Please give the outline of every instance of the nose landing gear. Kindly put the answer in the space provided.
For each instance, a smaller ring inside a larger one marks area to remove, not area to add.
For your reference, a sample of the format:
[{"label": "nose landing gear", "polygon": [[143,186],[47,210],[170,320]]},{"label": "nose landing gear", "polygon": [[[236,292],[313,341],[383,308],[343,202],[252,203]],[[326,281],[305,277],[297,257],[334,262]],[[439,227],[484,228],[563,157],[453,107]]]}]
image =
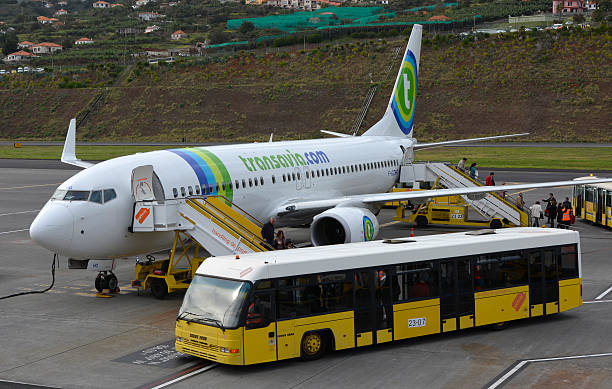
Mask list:
[{"label": "nose landing gear", "polygon": [[97,276],[95,280],[95,287],[98,292],[101,293],[106,289],[113,293],[119,293],[118,281],[117,277],[110,271],[101,271]]}]

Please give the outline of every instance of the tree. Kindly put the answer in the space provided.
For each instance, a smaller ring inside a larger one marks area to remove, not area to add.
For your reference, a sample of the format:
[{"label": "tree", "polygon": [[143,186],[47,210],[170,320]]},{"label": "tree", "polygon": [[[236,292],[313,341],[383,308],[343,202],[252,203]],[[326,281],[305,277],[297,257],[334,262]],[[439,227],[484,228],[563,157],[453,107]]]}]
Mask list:
[{"label": "tree", "polygon": [[229,35],[222,29],[216,29],[212,31],[211,30],[209,37],[211,45],[212,44],[223,43],[229,40]]},{"label": "tree", "polygon": [[573,15],[573,22],[576,24],[584,23],[585,21],[585,17],[581,14],[577,14]]},{"label": "tree", "polygon": [[17,51],[18,45],[18,40],[17,36],[14,31],[8,33],[4,35],[4,38],[2,44],[2,50],[5,56],[6,55],[7,55]]},{"label": "tree", "polygon": [[239,32],[242,34],[246,34],[254,30],[255,28],[254,24],[252,22],[248,21],[244,21],[240,26],[239,28]]}]

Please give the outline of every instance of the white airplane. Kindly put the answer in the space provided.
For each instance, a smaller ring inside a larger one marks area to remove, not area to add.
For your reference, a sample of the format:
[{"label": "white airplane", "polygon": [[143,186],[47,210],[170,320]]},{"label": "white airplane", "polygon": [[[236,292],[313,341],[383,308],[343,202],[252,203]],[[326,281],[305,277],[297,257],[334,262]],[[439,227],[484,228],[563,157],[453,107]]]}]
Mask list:
[{"label": "white airplane", "polygon": [[[397,182],[402,161],[412,161],[414,150],[525,134],[517,134],[421,144],[412,136],[422,29],[421,25],[414,25],[386,112],[382,118],[360,137],[330,132],[335,138],[174,149],[141,153],[112,159],[94,165],[77,159],[75,155],[75,120],[71,121],[61,161],[86,168],[61,184],[30,226],[30,236],[38,244],[58,254],[77,259],[113,259],[154,252],[169,248],[173,238],[172,232],[132,233],[129,229],[133,221],[135,199],[131,184],[133,169],[148,165],[153,167],[153,192],[156,200],[183,198],[193,195],[221,194],[261,221],[275,215],[279,225],[294,226],[310,223],[311,239],[314,245],[345,243],[375,239],[379,229],[376,216],[382,204],[388,201],[407,200],[423,201],[432,197],[542,187],[573,185],[573,181],[566,181],[534,184],[386,193]],[[580,182],[603,182],[612,180],[598,179]]]}]

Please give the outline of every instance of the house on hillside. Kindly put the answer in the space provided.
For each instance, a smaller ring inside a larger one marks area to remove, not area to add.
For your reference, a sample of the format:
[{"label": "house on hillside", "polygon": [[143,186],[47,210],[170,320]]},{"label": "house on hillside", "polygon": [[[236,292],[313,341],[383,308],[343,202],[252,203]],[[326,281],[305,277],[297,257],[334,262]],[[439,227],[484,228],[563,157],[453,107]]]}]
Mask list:
[{"label": "house on hillside", "polygon": [[58,16],[67,15],[68,13],[69,12],[64,9],[61,9],[57,11],[54,14],[54,16]]},{"label": "house on hillside", "polygon": [[55,18],[50,18],[43,16],[38,16],[37,19],[38,22],[42,24],[52,24],[59,21],[59,19]]},{"label": "house on hillside", "polygon": [[136,9],[149,3],[150,0],[137,0],[133,6],[134,9]]},{"label": "house on hillside", "polygon": [[159,14],[155,12],[142,12],[138,14],[138,17],[142,20],[147,21],[154,20],[156,19],[165,17],[165,15]]},{"label": "house on hillside", "polygon": [[28,60],[34,57],[35,57],[35,55],[31,53],[24,51],[17,51],[19,52],[15,52],[8,55],[4,59],[5,62],[18,62]]},{"label": "house on hillside", "polygon": [[181,30],[178,30],[171,34],[171,39],[173,40],[177,40],[185,38],[189,37],[188,36],[185,32]]},{"label": "house on hillside", "polygon": [[105,1],[101,0],[100,0],[93,3],[93,8],[110,8],[110,6],[111,4]]},{"label": "house on hillside", "polygon": [[598,1],[594,0],[586,0],[585,3],[585,5],[588,11],[593,11],[597,9],[598,9]]},{"label": "house on hillside", "polygon": [[112,5],[111,3],[111,8],[120,7],[124,7],[124,5],[119,3],[113,3]]},{"label": "house on hillside", "polygon": [[33,53],[38,54],[52,54],[63,49],[63,46],[54,43],[48,42],[43,42],[36,45],[32,46],[32,49]]},{"label": "house on hillside", "polygon": [[23,41],[18,43],[18,48],[21,49],[30,49],[34,44],[33,42],[27,41]]},{"label": "house on hillside", "polygon": [[68,4],[67,1],[62,0],[58,2],[57,5],[60,6],[66,6]]},{"label": "house on hillside", "polygon": [[429,18],[428,21],[447,21],[451,20],[450,18],[444,15],[437,15]]},{"label": "house on hillside", "polygon": [[582,13],[587,11],[588,9],[586,5],[584,0],[553,0],[553,14],[578,13]]},{"label": "house on hillside", "polygon": [[89,38],[83,37],[74,42],[75,45],[82,45],[93,44],[94,42],[94,40]]},{"label": "house on hillside", "polygon": [[156,25],[154,25],[146,27],[144,33],[146,34],[151,33],[155,31],[160,30],[160,27]]}]

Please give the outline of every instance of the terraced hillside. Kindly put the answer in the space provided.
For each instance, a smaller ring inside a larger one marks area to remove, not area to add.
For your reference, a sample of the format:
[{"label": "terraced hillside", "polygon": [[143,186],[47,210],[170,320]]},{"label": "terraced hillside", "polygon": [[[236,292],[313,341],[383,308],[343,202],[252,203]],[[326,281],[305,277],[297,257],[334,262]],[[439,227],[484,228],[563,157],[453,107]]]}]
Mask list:
[{"label": "terraced hillside", "polygon": [[[0,138],[61,139],[70,118],[82,111],[105,90],[107,96],[77,133],[80,138],[86,140],[124,139],[175,141],[185,137],[188,141],[221,140],[265,141],[273,131],[276,139],[317,137],[320,130],[349,131],[371,85],[379,86],[362,128],[372,125],[384,111],[399,62],[395,60],[389,76],[384,77],[396,47],[406,45],[403,41],[364,40],[323,45],[317,49],[284,53],[246,52],[223,58],[199,59],[166,65],[137,64],[119,78],[117,71],[97,74],[105,69],[92,67],[53,79],[47,76],[29,80],[26,75],[17,75],[0,82]],[[612,44],[607,27],[591,31],[519,33],[493,37],[481,37],[477,40],[429,36],[424,42],[421,59],[415,134],[421,141],[528,131],[534,141],[563,141],[612,142],[612,113],[609,108],[612,101]]]}]

